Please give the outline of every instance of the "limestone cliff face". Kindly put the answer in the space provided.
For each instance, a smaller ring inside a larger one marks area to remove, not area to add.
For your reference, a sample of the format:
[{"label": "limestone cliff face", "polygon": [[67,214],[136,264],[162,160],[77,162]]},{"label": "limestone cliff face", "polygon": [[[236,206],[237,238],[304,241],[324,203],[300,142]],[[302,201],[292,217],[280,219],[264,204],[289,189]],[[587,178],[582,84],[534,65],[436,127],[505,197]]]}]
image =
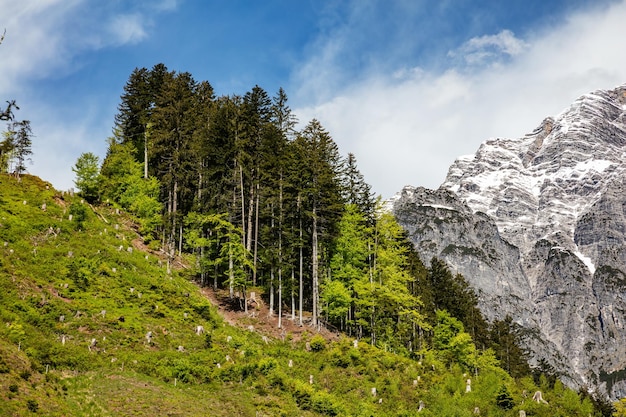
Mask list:
[{"label": "limestone cliff face", "polygon": [[447,178],[437,192],[408,186],[391,200],[392,210],[411,238],[426,263],[434,256],[444,259],[454,269],[463,274],[478,292],[482,309],[488,318],[502,318],[509,313],[525,330],[527,347],[533,352],[533,360],[545,359],[551,362],[569,384],[599,389],[614,398],[626,395],[626,85],[610,91],[598,91],[582,96],[557,117],[545,119],[534,132],[518,139],[495,139],[484,142],[473,156],[459,158],[450,168]]}]

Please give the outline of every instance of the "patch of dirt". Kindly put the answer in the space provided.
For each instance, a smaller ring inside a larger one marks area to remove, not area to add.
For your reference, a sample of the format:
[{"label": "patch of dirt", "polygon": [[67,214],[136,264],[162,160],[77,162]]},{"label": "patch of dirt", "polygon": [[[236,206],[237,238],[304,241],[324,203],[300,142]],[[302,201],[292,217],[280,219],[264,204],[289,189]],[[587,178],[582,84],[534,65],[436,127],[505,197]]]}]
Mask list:
[{"label": "patch of dirt", "polygon": [[73,300],[66,298],[62,296],[58,293],[57,289],[51,286],[49,286],[48,289],[51,294],[62,301],[66,303],[72,303]]},{"label": "patch of dirt", "polygon": [[[159,250],[154,250],[148,247],[145,243],[143,239],[139,236],[132,240],[131,243],[134,248],[135,249],[151,255],[159,259],[162,263],[166,263],[168,258],[166,252],[161,249]],[[187,269],[188,267],[180,256],[174,256],[171,267],[178,270],[183,269]]]},{"label": "patch of dirt", "polygon": [[219,313],[228,324],[248,330],[254,331],[269,338],[283,340],[288,337],[297,342],[314,334],[319,334],[329,341],[339,340],[340,334],[324,327],[317,329],[312,326],[310,314],[303,315],[303,324],[299,325],[299,318],[296,311],[294,320],[290,311],[283,309],[281,328],[279,328],[276,307],[273,316],[269,315],[269,306],[257,293],[255,302],[248,299],[248,312],[244,311],[241,306],[242,302],[239,298],[230,299],[228,290],[214,290],[209,287],[203,287],[200,292],[218,309]]}]

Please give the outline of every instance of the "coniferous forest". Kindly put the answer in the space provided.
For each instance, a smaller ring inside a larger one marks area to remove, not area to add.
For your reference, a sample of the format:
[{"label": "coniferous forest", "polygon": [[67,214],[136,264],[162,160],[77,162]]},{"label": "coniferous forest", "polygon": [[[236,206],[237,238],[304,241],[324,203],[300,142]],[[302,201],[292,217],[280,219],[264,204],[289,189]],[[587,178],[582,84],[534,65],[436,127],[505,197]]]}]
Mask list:
[{"label": "coniferous forest", "polygon": [[429,270],[422,265],[393,216],[380,207],[359,169],[354,154],[342,156],[335,142],[318,120],[312,120],[296,131],[297,118],[290,110],[286,93],[282,88],[272,97],[258,85],[242,96],[216,97],[209,82],[196,82],[190,73],[176,73],[159,64],[150,69],[135,69],[126,82],[109,147],[100,170],[85,168],[97,164],[92,155],[82,155],[76,166],[77,185],[90,201],[113,201],[140,218],[144,235],[167,254],[170,262],[182,253],[194,254],[198,284],[228,289],[231,297],[241,298],[241,309],[247,308],[246,294],[253,288],[261,287],[273,314],[287,313],[300,324],[332,327],[353,336],[393,350],[410,352],[419,348],[431,334],[438,310],[446,310],[462,321],[482,347],[489,347],[488,327],[477,308],[477,299],[461,277],[455,277],[436,259]]},{"label": "coniferous forest", "polygon": [[[478,297],[463,278],[435,257],[425,266],[395,219],[376,197],[358,169],[355,154],[342,155],[331,135],[317,119],[302,124],[291,111],[283,88],[271,96],[258,85],[242,96],[217,96],[209,83],[158,64],[151,69],[135,68],[124,86],[107,152],[102,160],[91,152],[82,153],[73,167],[78,194],[58,192],[42,180],[21,175],[23,162],[13,150],[3,151],[0,204],[1,275],[0,316],[5,325],[0,330],[0,396],[5,400],[0,411],[15,415],[43,412],[48,415],[125,415],[406,415],[444,416],[487,415],[612,415],[613,407],[587,393],[568,390],[545,362],[530,367],[519,344],[520,335],[511,317],[488,323],[478,308]],[[288,334],[274,340],[254,332],[257,299],[251,300],[252,293],[265,304],[273,327],[282,328],[286,320],[307,330],[299,341]],[[223,294],[245,319],[244,330],[224,322],[204,296],[208,292]]]}]

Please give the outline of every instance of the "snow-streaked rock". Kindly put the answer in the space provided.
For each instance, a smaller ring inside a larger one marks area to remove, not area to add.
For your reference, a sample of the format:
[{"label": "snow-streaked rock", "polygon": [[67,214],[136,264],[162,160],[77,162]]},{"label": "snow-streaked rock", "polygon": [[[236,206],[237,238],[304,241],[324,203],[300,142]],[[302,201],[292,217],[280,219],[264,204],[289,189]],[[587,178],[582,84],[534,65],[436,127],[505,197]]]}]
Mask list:
[{"label": "snow-streaked rock", "polygon": [[626,202],[626,85],[607,91],[598,91],[582,96],[558,116],[546,118],[532,133],[517,139],[492,138],[482,144],[475,155],[461,157],[450,167],[447,178],[437,192],[407,186],[389,203],[401,224],[405,227],[425,262],[436,256],[446,260],[452,268],[463,274],[478,292],[482,308],[488,318],[503,318],[507,313],[526,329],[526,343],[533,353],[534,362],[544,358],[551,362],[569,384],[608,392],[614,398],[626,396]]}]

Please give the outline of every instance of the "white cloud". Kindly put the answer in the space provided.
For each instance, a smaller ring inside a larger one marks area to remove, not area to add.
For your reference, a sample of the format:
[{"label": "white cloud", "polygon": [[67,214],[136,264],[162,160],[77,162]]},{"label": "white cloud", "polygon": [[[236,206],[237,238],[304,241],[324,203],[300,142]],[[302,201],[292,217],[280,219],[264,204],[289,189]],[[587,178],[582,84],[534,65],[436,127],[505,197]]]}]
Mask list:
[{"label": "white cloud", "polygon": [[19,2],[8,0],[0,0],[0,11],[9,19],[0,21],[6,30],[6,37],[0,48],[0,93],[12,92],[20,89],[20,81],[26,78],[36,78],[49,74],[53,69],[63,65],[68,56],[68,49],[63,39],[64,35],[58,28],[66,21],[68,16],[79,3],[78,1],[64,1],[60,0],[38,1],[26,0]]},{"label": "white cloud", "polygon": [[131,14],[125,14],[114,16],[109,25],[109,31],[118,44],[135,44],[142,41],[148,36],[145,29],[145,23],[143,18],[144,17],[136,13]]},{"label": "white cloud", "polygon": [[0,94],[19,90],[23,82],[71,73],[81,64],[77,61],[84,52],[130,44],[136,44],[144,40],[149,36],[148,29],[152,24],[152,16],[157,13],[174,9],[177,5],[176,0],[166,0],[156,3],[150,2],[137,4],[131,9],[122,9],[129,4],[114,2],[95,3],[84,0],[0,0],[0,30],[6,29],[6,37],[0,48]]},{"label": "white cloud", "polygon": [[[454,51],[467,54],[477,53],[488,47],[493,52],[504,53],[509,57],[496,65],[478,65],[437,71],[420,68],[399,68],[388,73],[381,73],[342,86],[327,100],[294,110],[302,122],[315,117],[330,131],[343,153],[353,152],[367,181],[373,185],[374,191],[387,198],[407,184],[436,188],[443,181],[449,166],[458,156],[475,152],[482,141],[494,136],[519,137],[533,130],[545,117],[556,115],[581,94],[601,88],[613,88],[626,82],[626,54],[622,53],[626,30],[626,1],[605,8],[589,9],[570,16],[561,24],[536,31],[522,40],[506,31],[469,40]],[[331,74],[328,84],[337,87],[331,66],[302,89],[325,85],[323,74]],[[315,57],[304,68],[315,68]],[[335,43],[329,47],[332,54]]]},{"label": "white cloud", "polygon": [[[81,70],[86,53],[140,42],[148,37],[154,14],[175,9],[178,3],[174,0],[135,2],[99,2],[83,0],[0,0],[0,31],[6,30],[6,37],[0,47],[0,108],[6,99],[15,99],[22,109],[14,116],[31,120],[34,135],[33,146],[33,165],[27,166],[28,171],[53,183],[55,187],[62,189],[73,187],[73,174],[70,169],[80,154],[89,151],[103,156],[106,146],[105,138],[110,134],[114,105],[110,101],[116,99],[94,93],[74,97],[71,103],[41,100],[44,94],[35,87],[41,81],[41,85],[54,85],[47,80],[62,79]],[[108,116],[106,120],[101,120],[104,115]]]},{"label": "white cloud", "polygon": [[486,35],[472,38],[455,51],[450,51],[448,55],[452,57],[461,55],[467,64],[474,65],[485,64],[491,61],[498,61],[502,56],[511,57],[519,55],[530,45],[520,39],[516,38],[514,34],[509,30],[503,30],[495,35]]}]

